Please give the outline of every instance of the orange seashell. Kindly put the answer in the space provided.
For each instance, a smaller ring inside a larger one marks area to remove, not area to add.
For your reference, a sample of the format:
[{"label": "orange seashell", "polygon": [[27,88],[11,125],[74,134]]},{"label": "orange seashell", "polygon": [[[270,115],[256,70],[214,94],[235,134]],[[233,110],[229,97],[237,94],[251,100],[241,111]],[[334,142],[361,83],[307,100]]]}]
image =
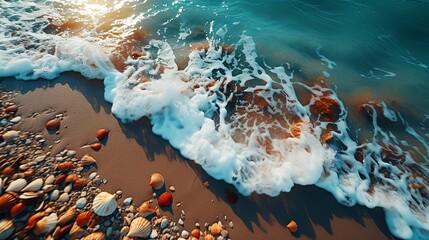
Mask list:
[{"label": "orange seashell", "polygon": [[158,205],[162,207],[171,205],[173,199],[172,198],[172,194],[169,192],[165,192],[161,194],[158,198]]},{"label": "orange seashell", "polygon": [[193,231],[192,229],[191,236],[198,239],[199,239],[200,235],[201,235],[201,231],[198,229],[194,229]]},{"label": "orange seashell", "polygon": [[71,224],[61,227],[59,226],[57,226],[57,228],[54,232],[52,236],[55,240],[63,239],[63,236],[68,233],[69,233],[73,225]]},{"label": "orange seashell", "polygon": [[75,182],[78,178],[78,175],[73,173],[69,175],[65,178],[65,182],[67,183],[71,183]]},{"label": "orange seashell", "polygon": [[165,182],[164,177],[159,173],[153,173],[151,176],[149,185],[153,187],[154,189],[158,190],[162,188],[164,186]]},{"label": "orange seashell", "polygon": [[69,162],[65,162],[57,164],[57,165],[56,169],[61,170],[59,171],[65,172],[75,167],[75,166],[72,162],[68,161]]},{"label": "orange seashell", "polygon": [[7,166],[7,167],[3,169],[2,174],[3,175],[11,175],[13,172],[14,174],[15,168],[11,166]]},{"label": "orange seashell", "polygon": [[63,174],[59,175],[55,180],[55,183],[58,184],[59,184],[63,183],[67,176],[68,175]]},{"label": "orange seashell", "polygon": [[34,173],[34,169],[29,169],[23,173],[25,177],[28,177],[33,175]]},{"label": "orange seashell", "polygon": [[18,110],[18,106],[14,105],[8,107],[3,111],[7,114],[14,112],[17,112]]},{"label": "orange seashell", "polygon": [[35,226],[38,221],[44,217],[45,217],[46,214],[43,212],[38,212],[34,214],[27,220],[27,224],[29,228],[31,228]]},{"label": "orange seashell", "polygon": [[5,213],[10,211],[13,206],[19,202],[18,195],[18,194],[12,192],[8,192],[0,196],[0,213]]},{"label": "orange seashell", "polygon": [[94,150],[95,151],[99,151],[101,149],[102,145],[101,143],[94,143],[90,145],[90,148]]},{"label": "orange seashell", "polygon": [[76,188],[81,188],[87,185],[88,182],[86,178],[81,178],[77,179],[73,184],[73,187]]},{"label": "orange seashell", "polygon": [[211,234],[215,236],[220,234],[221,230],[222,232],[222,227],[217,223],[215,223],[210,226],[210,230]]},{"label": "orange seashell", "polygon": [[59,129],[61,124],[61,120],[58,118],[54,118],[56,119],[53,119],[47,122],[45,126],[46,128],[46,129],[55,131]]},{"label": "orange seashell", "polygon": [[26,207],[27,206],[22,203],[18,203],[16,204],[10,209],[10,213],[12,217],[14,217],[18,215],[24,211]]},{"label": "orange seashell", "polygon": [[96,134],[97,139],[102,140],[107,137],[110,131],[109,129],[103,129],[105,128],[98,130]]},{"label": "orange seashell", "polygon": [[78,226],[83,227],[88,226],[92,226],[94,222],[95,223],[92,212],[86,211],[81,213],[76,217],[76,222]]},{"label": "orange seashell", "polygon": [[298,231],[298,226],[295,221],[292,220],[287,226],[287,228],[288,228],[290,232],[294,233]]},{"label": "orange seashell", "polygon": [[157,213],[158,215],[158,211],[154,209],[152,209],[152,207],[149,201],[145,201],[147,202],[143,202],[137,209],[138,212],[144,217],[146,217],[154,213]]}]

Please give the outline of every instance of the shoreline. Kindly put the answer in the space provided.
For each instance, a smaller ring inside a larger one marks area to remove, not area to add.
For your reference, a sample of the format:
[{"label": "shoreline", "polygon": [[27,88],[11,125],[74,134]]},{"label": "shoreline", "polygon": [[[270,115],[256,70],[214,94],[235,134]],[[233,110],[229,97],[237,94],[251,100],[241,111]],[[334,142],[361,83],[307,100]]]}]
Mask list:
[{"label": "shoreline", "polygon": [[[224,189],[236,191],[232,186],[207,175],[200,166],[184,158],[164,140],[152,133],[149,120],[145,118],[129,124],[122,124],[111,114],[110,105],[103,98],[103,83],[99,80],[88,80],[76,73],[66,73],[52,81],[42,80],[26,82],[0,78],[0,85],[8,90],[17,91],[16,102],[20,107],[18,113],[24,119],[14,127],[28,131],[41,132],[49,142],[62,141],[53,147],[52,154],[66,149],[76,149],[78,159],[89,151],[98,162],[97,172],[109,182],[101,188],[109,192],[114,192],[120,189],[123,193],[122,200],[132,195],[135,205],[152,198],[152,192],[148,185],[150,173],[161,172],[166,180],[166,188],[172,185],[177,189],[173,194],[173,204],[168,211],[163,211],[161,215],[167,215],[177,221],[182,210],[186,211],[185,229],[191,230],[196,221],[202,225],[206,222],[211,223],[226,218],[234,222],[234,229],[229,229],[230,239],[272,239],[285,238],[318,239],[394,239],[386,225],[382,208],[370,209],[360,206],[348,207],[340,205],[329,193],[314,186],[294,186],[290,193],[283,193],[276,197],[253,194],[248,197],[240,196],[237,204],[229,204]],[[80,148],[95,141],[94,133],[100,128],[107,128],[111,130],[108,140],[98,153],[90,149]],[[44,128],[44,123],[58,113],[65,113],[63,124],[68,127],[60,129],[59,134],[49,134]],[[286,227],[290,219],[296,221],[300,230],[292,235]],[[206,180],[211,184],[207,190],[203,184]],[[176,207],[177,202],[182,202],[181,207]],[[36,112],[40,115],[31,117]]]}]

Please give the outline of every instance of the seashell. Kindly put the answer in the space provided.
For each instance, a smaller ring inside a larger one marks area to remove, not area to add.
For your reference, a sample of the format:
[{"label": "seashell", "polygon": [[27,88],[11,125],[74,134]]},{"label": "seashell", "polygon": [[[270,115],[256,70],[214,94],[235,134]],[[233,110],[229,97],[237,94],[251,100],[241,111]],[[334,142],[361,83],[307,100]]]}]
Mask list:
[{"label": "seashell", "polygon": [[55,230],[52,235],[53,239],[57,240],[59,239],[63,239],[63,236],[71,230],[72,226],[72,224],[68,224],[70,225],[62,226],[64,227],[57,226]]},{"label": "seashell", "polygon": [[152,209],[151,205],[149,201],[145,201],[147,202],[143,202],[138,208],[137,211],[144,217],[151,215],[149,214],[157,213],[157,215],[159,215],[159,211]]},{"label": "seashell", "polygon": [[25,192],[36,192],[40,190],[42,188],[43,184],[43,179],[39,178],[35,180],[30,183],[24,188],[20,191]]},{"label": "seashell", "polygon": [[26,170],[23,174],[24,174],[24,177],[28,177],[33,175],[34,173],[34,169],[30,169]]},{"label": "seashell", "polygon": [[19,200],[18,198],[18,194],[12,192],[10,193],[6,193],[0,196],[0,213],[4,213],[9,212],[12,207],[16,204],[17,204]]},{"label": "seashell", "polygon": [[62,225],[61,226],[66,224],[72,220],[76,212],[76,208],[74,207],[70,207],[65,213],[61,215],[58,221],[58,225]]},{"label": "seashell", "polygon": [[201,234],[200,230],[198,229],[193,229],[191,232],[191,236],[197,239],[199,239],[199,238]]},{"label": "seashell", "polygon": [[55,176],[54,175],[50,175],[46,178],[45,183],[45,185],[48,185],[53,184],[55,180]]},{"label": "seashell", "polygon": [[107,192],[101,192],[94,198],[92,208],[97,215],[102,216],[107,216],[113,213],[116,209],[117,208],[116,195],[113,195]]},{"label": "seashell", "polygon": [[215,236],[220,234],[221,230],[222,232],[222,227],[217,223],[215,223],[211,225],[210,229],[210,233]]},{"label": "seashell", "polygon": [[68,175],[63,174],[59,175],[57,178],[56,177],[54,182],[57,184],[59,184],[63,183],[67,176]]},{"label": "seashell", "polygon": [[8,107],[3,111],[7,114],[14,112],[17,112],[18,110],[18,106],[14,105]]},{"label": "seashell", "polygon": [[39,235],[50,232],[54,229],[57,224],[58,220],[57,214],[55,213],[53,213],[49,215],[44,217],[37,222],[35,227],[33,231],[34,234]]},{"label": "seashell", "polygon": [[109,129],[101,129],[97,131],[96,135],[97,139],[102,140],[106,137],[107,137],[110,131]]},{"label": "seashell", "polygon": [[76,188],[81,188],[87,185],[88,182],[86,178],[81,178],[77,179],[73,184],[73,187]]},{"label": "seashell", "polygon": [[153,187],[153,188],[157,190],[161,189],[164,185],[165,184],[164,177],[159,173],[153,173],[151,176],[149,185]]},{"label": "seashell", "polygon": [[56,188],[56,186],[54,185],[46,185],[44,186],[43,186],[42,190],[44,190],[42,191],[46,193],[50,192]]},{"label": "seashell", "polygon": [[27,206],[22,203],[18,203],[16,204],[10,209],[10,213],[12,217],[14,217],[18,215],[24,211],[26,207]]},{"label": "seashell", "polygon": [[34,214],[27,220],[27,226],[29,226],[31,228],[35,226],[38,221],[42,218],[46,216],[47,215],[43,212],[38,212]]},{"label": "seashell", "polygon": [[19,131],[11,130],[9,131],[8,131],[2,135],[2,138],[6,141],[10,141],[16,139],[19,135]]},{"label": "seashell", "polygon": [[90,148],[94,150],[95,151],[99,151],[101,149],[102,145],[101,143],[94,143],[90,145]]},{"label": "seashell", "polygon": [[61,170],[59,171],[65,172],[75,167],[75,166],[72,162],[68,161],[69,162],[65,162],[57,164],[57,165],[56,169]]},{"label": "seashell", "polygon": [[172,194],[169,192],[165,192],[161,194],[158,198],[158,205],[162,207],[171,205],[172,201]]},{"label": "seashell", "polygon": [[26,163],[21,165],[20,164],[19,169],[22,171],[24,171],[29,169],[31,167]]},{"label": "seashell", "polygon": [[289,224],[287,224],[287,228],[288,228],[290,232],[294,233],[298,231],[298,226],[295,221],[291,220]]},{"label": "seashell", "polygon": [[203,239],[204,240],[215,240],[214,236],[211,234],[206,234]]},{"label": "seashell", "polygon": [[84,229],[81,228],[77,223],[76,221],[72,226],[70,230],[69,235],[73,237],[71,238],[74,239],[82,237],[84,234]]},{"label": "seashell", "polygon": [[75,223],[80,227],[91,226],[94,222],[93,216],[91,212],[89,211],[84,211],[86,212],[81,212],[77,217]]},{"label": "seashell", "polygon": [[97,163],[96,162],[96,160],[88,154],[87,154],[83,156],[81,160],[82,167],[83,166],[85,166],[89,165]]},{"label": "seashell", "polygon": [[129,234],[128,232],[127,237],[134,238],[138,238],[136,237],[143,238],[147,238],[150,236],[152,229],[152,227],[151,222],[142,217],[137,217],[131,222],[130,227]]},{"label": "seashell", "polygon": [[84,240],[105,240],[106,238],[104,234],[105,233],[99,232],[94,232],[96,233],[92,233],[81,239]]},{"label": "seashell", "polygon": [[8,192],[18,192],[24,188],[27,184],[27,182],[26,180],[21,178],[22,179],[18,179],[11,182],[8,187],[5,191]]},{"label": "seashell", "polygon": [[68,183],[72,183],[76,181],[78,179],[78,175],[73,173],[73,174],[68,175],[65,179],[65,182]]},{"label": "seashell", "polygon": [[13,222],[10,220],[2,219],[4,220],[0,220],[0,240],[4,240],[9,238],[12,234],[13,233],[15,228],[14,227]]},{"label": "seashell", "polygon": [[53,119],[47,122],[45,126],[46,128],[46,129],[55,131],[59,129],[61,124],[61,120],[58,118],[54,118],[56,119]]},{"label": "seashell", "polygon": [[26,192],[20,195],[19,198],[19,199],[26,200],[37,198],[43,196],[43,191],[38,191],[40,192]]},{"label": "seashell", "polygon": [[5,167],[1,173],[3,175],[7,175],[5,176],[13,174],[15,170],[15,168],[11,166],[6,166],[8,167]]}]

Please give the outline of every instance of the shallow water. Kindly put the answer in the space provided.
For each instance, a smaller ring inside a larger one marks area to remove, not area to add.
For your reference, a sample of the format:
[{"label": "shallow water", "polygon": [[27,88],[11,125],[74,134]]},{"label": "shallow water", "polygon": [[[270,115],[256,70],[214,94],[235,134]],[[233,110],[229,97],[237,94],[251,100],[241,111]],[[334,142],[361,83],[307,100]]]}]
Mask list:
[{"label": "shallow water", "polygon": [[[429,22],[427,1],[292,1],[127,1],[0,1],[0,77],[12,76],[22,80],[53,79],[64,71],[77,71],[89,78],[104,80],[106,100],[112,103],[112,112],[125,123],[146,116],[150,117],[154,132],[166,139],[186,157],[201,165],[213,177],[232,183],[242,194],[263,193],[274,196],[283,191],[290,191],[295,184],[307,185],[314,184],[331,192],[339,202],[348,205],[360,204],[369,207],[384,207],[391,232],[401,238],[425,239],[429,230],[429,173],[427,168],[429,159],[428,104]],[[132,52],[145,52],[142,56],[129,57]]]}]

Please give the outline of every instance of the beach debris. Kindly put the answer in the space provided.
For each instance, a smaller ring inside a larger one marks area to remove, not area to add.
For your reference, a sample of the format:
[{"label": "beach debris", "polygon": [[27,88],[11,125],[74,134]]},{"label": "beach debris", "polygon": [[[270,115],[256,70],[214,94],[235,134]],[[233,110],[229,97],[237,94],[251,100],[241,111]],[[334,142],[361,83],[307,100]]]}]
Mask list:
[{"label": "beach debris", "polygon": [[293,221],[291,221],[287,224],[287,228],[288,228],[290,232],[294,233],[298,231],[298,226],[295,221],[291,220]]},{"label": "beach debris", "polygon": [[21,178],[16,180],[15,180],[10,183],[8,187],[5,191],[8,192],[18,192],[22,190],[27,184],[27,181],[25,179]]},{"label": "beach debris", "polygon": [[47,130],[51,130],[54,131],[59,130],[61,124],[61,120],[59,118],[55,118],[53,119],[48,121],[45,126]]},{"label": "beach debris", "polygon": [[158,198],[158,205],[162,207],[165,207],[171,205],[173,199],[172,198],[172,194],[169,192],[165,192],[161,194]]},{"label": "beach debris", "polygon": [[100,216],[108,216],[112,214],[117,208],[116,195],[108,193],[109,192],[100,192],[94,199],[92,204],[92,208],[97,215]]},{"label": "beach debris", "polygon": [[2,136],[3,140],[7,141],[11,141],[15,139],[19,136],[19,131],[12,130],[5,132]]},{"label": "beach debris", "polygon": [[209,188],[210,186],[209,182],[207,181],[205,182],[204,183],[204,187]]},{"label": "beach debris", "polygon": [[93,212],[88,211],[84,211],[77,215],[75,223],[80,227],[84,227],[89,226],[91,227],[95,222],[94,217],[92,213]]},{"label": "beach debris", "polygon": [[10,106],[6,108],[5,108],[4,112],[7,114],[14,113],[18,111],[18,106],[16,105],[12,105]]},{"label": "beach debris", "polygon": [[134,237],[146,238],[150,236],[152,229],[152,225],[149,221],[142,217],[137,217],[131,222],[130,229],[127,235],[127,237],[136,238]]},{"label": "beach debris", "polygon": [[230,202],[228,203],[234,204],[238,202],[238,194],[236,193],[232,190],[230,188],[226,188],[225,191],[226,196],[228,201]]},{"label": "beach debris", "polygon": [[94,150],[95,151],[99,151],[101,149],[102,145],[101,143],[94,143],[90,145],[90,148]]},{"label": "beach debris", "polygon": [[159,173],[153,173],[150,178],[150,182],[149,185],[153,187],[156,191],[157,190],[161,189],[164,185],[165,184],[164,177]]},{"label": "beach debris", "polygon": [[191,232],[191,236],[197,239],[199,239],[200,235],[201,235],[201,231],[198,229],[193,229]]},{"label": "beach debris", "polygon": [[81,162],[82,166],[87,166],[93,164],[97,163],[96,162],[96,161],[93,157],[88,154],[86,154],[81,158]]},{"label": "beach debris", "polygon": [[13,233],[15,228],[14,227],[13,223],[11,220],[3,219],[1,220],[0,221],[0,240],[5,240],[9,238],[12,234]]},{"label": "beach debris", "polygon": [[58,220],[57,214],[56,213],[52,213],[49,215],[44,217],[36,223],[36,225],[33,231],[35,235],[40,235],[45,233],[49,233],[54,229],[57,224]]},{"label": "beach debris", "polygon": [[132,59],[133,58],[134,60],[139,58],[143,56],[146,56],[146,53],[142,52],[136,52],[138,51],[134,52],[133,51],[130,55]]},{"label": "beach debris", "polygon": [[96,233],[92,233],[81,239],[84,240],[105,240],[106,238],[104,234],[105,233],[99,232],[94,232]]},{"label": "beach debris", "polygon": [[217,223],[213,223],[210,227],[210,233],[215,236],[219,235],[221,233],[222,229],[222,227]]},{"label": "beach debris", "polygon": [[101,141],[102,140],[107,137],[110,131],[109,129],[101,128],[103,129],[99,129],[96,134],[97,139]]}]

